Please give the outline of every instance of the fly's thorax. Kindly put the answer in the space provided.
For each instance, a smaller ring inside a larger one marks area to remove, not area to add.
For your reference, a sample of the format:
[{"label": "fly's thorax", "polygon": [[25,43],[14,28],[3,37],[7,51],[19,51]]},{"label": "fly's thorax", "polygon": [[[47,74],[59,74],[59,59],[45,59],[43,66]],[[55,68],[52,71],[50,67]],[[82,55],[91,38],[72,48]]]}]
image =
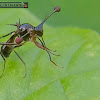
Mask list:
[{"label": "fly's thorax", "polygon": [[40,37],[44,36],[43,35],[43,30],[42,32],[40,31],[35,31],[34,33],[38,35]]},{"label": "fly's thorax", "polygon": [[23,41],[29,41],[30,35],[31,34],[32,34],[34,30],[34,26],[33,26],[30,24],[24,24],[20,25],[20,27],[18,29],[18,37],[22,37],[23,39]]},{"label": "fly's thorax", "polygon": [[20,24],[19,30],[22,31],[26,31],[24,30],[30,31],[34,30],[34,26],[33,26],[30,24],[22,24],[21,26]]},{"label": "fly's thorax", "polygon": [[34,29],[34,28],[35,27],[30,24],[24,24],[20,25],[20,27],[18,29],[18,33],[19,37],[26,35],[24,34],[29,34],[33,33]]}]

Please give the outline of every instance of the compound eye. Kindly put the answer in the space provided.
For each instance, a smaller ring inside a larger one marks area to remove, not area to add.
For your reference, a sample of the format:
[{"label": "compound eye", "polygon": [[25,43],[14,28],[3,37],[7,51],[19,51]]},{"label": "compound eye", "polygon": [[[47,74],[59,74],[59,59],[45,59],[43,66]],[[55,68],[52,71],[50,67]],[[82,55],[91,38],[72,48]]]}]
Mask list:
[{"label": "compound eye", "polygon": [[26,30],[24,27],[19,27],[19,30],[22,32]]},{"label": "compound eye", "polygon": [[23,28],[19,28],[20,31],[23,31]]}]

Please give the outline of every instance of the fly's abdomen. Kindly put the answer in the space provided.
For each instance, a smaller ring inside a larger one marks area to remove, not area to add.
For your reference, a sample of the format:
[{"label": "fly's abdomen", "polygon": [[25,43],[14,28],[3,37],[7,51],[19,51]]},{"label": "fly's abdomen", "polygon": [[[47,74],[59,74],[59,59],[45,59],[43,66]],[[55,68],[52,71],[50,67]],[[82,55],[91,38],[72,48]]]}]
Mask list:
[{"label": "fly's abdomen", "polygon": [[[14,46],[12,45],[2,45],[1,50],[2,55],[7,58],[7,56],[8,58],[14,48]],[[14,35],[5,43],[14,43],[15,36]]]},{"label": "fly's abdomen", "polygon": [[10,47],[6,45],[3,45],[1,48],[1,52],[3,55],[3,56],[7,58],[7,56],[8,58],[11,53],[13,49],[14,48],[10,46]]}]

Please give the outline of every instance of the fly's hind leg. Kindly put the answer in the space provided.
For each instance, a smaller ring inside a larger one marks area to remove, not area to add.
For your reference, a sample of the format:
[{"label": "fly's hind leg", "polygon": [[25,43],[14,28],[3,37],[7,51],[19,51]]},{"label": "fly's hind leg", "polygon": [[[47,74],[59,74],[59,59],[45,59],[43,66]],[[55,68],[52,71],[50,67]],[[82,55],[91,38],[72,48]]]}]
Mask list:
[{"label": "fly's hind leg", "polygon": [[0,54],[4,61],[3,70],[1,76],[0,74],[0,78],[4,73],[6,61],[4,56],[3,55],[1,51]]},{"label": "fly's hind leg", "polygon": [[24,78],[26,77],[26,64],[25,63],[19,55],[15,50],[13,50],[17,56],[21,61],[24,65],[25,69],[25,73]]}]

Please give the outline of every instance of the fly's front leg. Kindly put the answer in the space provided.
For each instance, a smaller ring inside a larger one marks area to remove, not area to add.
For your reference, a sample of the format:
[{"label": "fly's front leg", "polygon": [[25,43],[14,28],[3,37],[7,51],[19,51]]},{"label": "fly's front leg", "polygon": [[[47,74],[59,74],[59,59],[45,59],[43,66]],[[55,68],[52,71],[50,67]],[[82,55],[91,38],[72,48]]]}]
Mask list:
[{"label": "fly's front leg", "polygon": [[[35,34],[33,37],[31,37],[30,41],[34,42],[36,46],[44,50],[48,50],[53,51],[49,49],[45,46],[44,40],[43,42],[39,39],[38,35]],[[35,38],[38,38],[41,43],[41,44],[35,40],[37,39]],[[54,50],[53,52],[55,52]]]},{"label": "fly's front leg", "polygon": [[36,38],[34,38],[33,41],[37,47],[38,47],[44,50],[48,53],[49,59],[51,62],[52,63],[57,67],[61,68],[63,67],[59,67],[56,63],[52,61],[51,56],[49,52],[44,45],[43,45],[36,41]]},{"label": "fly's front leg", "polygon": [[43,39],[43,36],[42,38],[42,42],[41,39],[38,37],[37,36],[38,39],[44,47],[48,50],[52,52],[56,52],[56,50],[52,50],[46,47],[45,43]]},{"label": "fly's front leg", "polygon": [[46,49],[43,45],[36,41],[36,39],[33,39],[33,41],[37,47],[42,48],[40,49],[46,50]]},{"label": "fly's front leg", "polygon": [[10,35],[13,34],[11,35],[16,34],[14,30],[13,32],[11,32],[5,35],[0,37],[0,39]]},{"label": "fly's front leg", "polygon": [[46,50],[50,53],[56,56],[61,56],[54,53],[52,52],[57,52],[46,47],[45,43],[43,39],[43,38],[42,36],[42,40],[38,37],[37,36],[38,39],[41,43],[43,47],[45,47]]}]

